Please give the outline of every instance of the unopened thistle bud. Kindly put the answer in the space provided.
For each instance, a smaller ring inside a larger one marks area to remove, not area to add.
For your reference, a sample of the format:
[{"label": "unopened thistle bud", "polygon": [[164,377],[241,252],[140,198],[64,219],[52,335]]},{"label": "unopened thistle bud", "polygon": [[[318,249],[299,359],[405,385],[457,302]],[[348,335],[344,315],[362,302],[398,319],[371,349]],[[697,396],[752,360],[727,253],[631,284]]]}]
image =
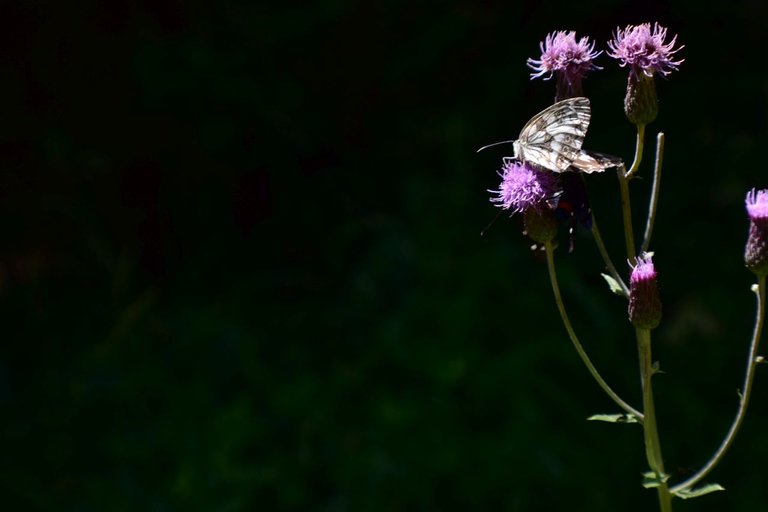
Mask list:
[{"label": "unopened thistle bud", "polygon": [[636,125],[647,125],[656,119],[658,112],[658,102],[654,78],[641,74],[636,75],[630,73],[624,103],[624,109],[627,119],[632,123]]},{"label": "unopened thistle bud", "polygon": [[657,275],[650,254],[644,254],[637,258],[637,263],[632,269],[630,280],[629,306],[628,310],[630,322],[636,327],[646,329],[654,329],[659,325],[662,315],[662,309],[657,282]]},{"label": "unopened thistle bud", "polygon": [[757,191],[753,189],[746,195],[746,206],[750,222],[748,238],[745,250],[745,262],[748,269],[758,276],[764,276],[768,274],[768,190],[763,190]]}]

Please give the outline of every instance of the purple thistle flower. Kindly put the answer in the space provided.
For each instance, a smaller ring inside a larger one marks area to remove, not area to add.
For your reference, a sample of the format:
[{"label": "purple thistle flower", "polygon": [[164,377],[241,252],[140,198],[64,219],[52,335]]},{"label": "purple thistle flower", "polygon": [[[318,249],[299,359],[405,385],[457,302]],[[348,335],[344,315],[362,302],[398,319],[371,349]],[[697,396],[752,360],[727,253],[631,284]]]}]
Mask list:
[{"label": "purple thistle flower", "polygon": [[747,267],[754,273],[759,276],[768,274],[768,190],[763,190],[757,191],[753,189],[746,195],[746,207],[750,221],[750,225],[747,242],[745,250],[745,262]]},{"label": "purple thistle flower", "polygon": [[629,66],[633,75],[641,73],[651,78],[656,72],[666,76],[677,68],[685,59],[673,60],[673,55],[685,46],[674,48],[677,36],[675,35],[669,43],[664,42],[667,36],[667,29],[655,23],[652,30],[650,22],[635,26],[630,25],[623,29],[617,28],[613,40],[609,41],[608,45],[611,50],[608,55],[620,61],[621,67]]},{"label": "purple thistle flower", "polygon": [[502,181],[498,189],[490,191],[498,195],[490,199],[499,207],[510,210],[514,213],[525,212],[532,209],[540,209],[553,199],[558,191],[558,178],[552,173],[539,171],[528,164],[506,159],[501,173]]},{"label": "purple thistle flower", "polygon": [[651,254],[644,253],[637,258],[636,264],[632,269],[630,277],[630,288],[628,312],[631,323],[637,327],[645,329],[653,329],[659,325],[662,314],[662,309],[657,282],[657,274],[654,267]]},{"label": "purple thistle flower", "polygon": [[583,37],[577,41],[575,31],[558,31],[547,35],[544,42],[540,43],[541,57],[538,61],[529,57],[526,64],[532,69],[531,78],[543,77],[545,81],[551,78],[553,74],[557,74],[557,88],[556,101],[583,95],[581,84],[582,79],[588,71],[603,69],[593,63],[593,59],[600,55],[602,51],[596,51],[594,42],[590,43],[588,37]]},{"label": "purple thistle flower", "polygon": [[758,190],[753,189],[747,194],[745,202],[748,214],[751,221],[763,221],[768,220],[768,190]]},{"label": "purple thistle flower", "polygon": [[652,261],[652,255],[645,253],[637,258],[637,263],[632,269],[630,277],[630,285],[636,285],[644,281],[655,280],[657,276],[654,265]]}]

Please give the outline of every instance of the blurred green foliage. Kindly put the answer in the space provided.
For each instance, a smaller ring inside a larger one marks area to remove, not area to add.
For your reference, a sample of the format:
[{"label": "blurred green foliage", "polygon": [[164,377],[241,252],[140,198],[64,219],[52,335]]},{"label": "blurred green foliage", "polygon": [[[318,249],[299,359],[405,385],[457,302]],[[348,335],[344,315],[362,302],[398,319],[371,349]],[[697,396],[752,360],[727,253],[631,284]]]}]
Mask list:
[{"label": "blurred green foliage", "polygon": [[[478,234],[496,212],[487,200],[503,150],[473,154],[480,145],[513,137],[528,118],[552,100],[553,83],[529,81],[525,62],[548,31],[568,28],[596,39],[602,49],[615,26],[658,19],[686,45],[681,71],[658,83],[661,113],[648,132],[666,131],[665,176],[654,245],[666,315],[654,343],[664,373],[656,382],[663,449],[675,479],[695,470],[713,452],[735,411],[752,318],[751,281],[740,260],[747,225],[742,205],[747,188],[767,186],[762,147],[768,136],[768,92],[761,51],[766,34],[764,5],[748,2],[704,8],[697,3],[407,3],[328,2],[275,6],[260,3],[132,2],[23,3],[7,7],[0,81],[3,103],[0,178],[0,377],[2,509],[95,511],[402,510],[655,510],[656,496],[639,485],[645,466],[640,429],[585,421],[590,414],[616,412],[579,363],[556,316],[542,262],[531,254],[515,220],[500,217],[484,238]],[[604,287],[598,255],[587,233],[579,234],[574,254],[557,253],[562,285],[576,328],[608,381],[634,405],[640,400],[635,351],[623,304]],[[731,453],[711,477],[729,490],[676,505],[678,510],[755,511],[766,501],[766,388],[758,374],[751,413]],[[589,147],[631,158],[635,135],[621,112],[625,74],[604,56],[584,85],[594,104]],[[594,206],[615,261],[623,261],[616,182],[607,174],[588,179]],[[639,216],[649,181],[646,165],[633,190]]]}]

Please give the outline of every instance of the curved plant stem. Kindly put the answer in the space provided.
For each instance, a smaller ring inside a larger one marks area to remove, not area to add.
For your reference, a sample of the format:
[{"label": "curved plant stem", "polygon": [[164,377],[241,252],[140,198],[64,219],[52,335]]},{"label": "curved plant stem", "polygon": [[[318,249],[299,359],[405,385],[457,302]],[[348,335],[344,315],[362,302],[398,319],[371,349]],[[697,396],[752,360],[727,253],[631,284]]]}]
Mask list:
[{"label": "curved plant stem", "polygon": [[552,241],[545,244],[547,264],[554,296],[561,318],[571,340],[577,352],[590,373],[600,386],[616,404],[628,413],[636,417],[639,423],[643,423],[644,417],[642,413],[633,408],[618,396],[603,379],[589,358],[575,333],[565,309],[557,280],[554,262]]},{"label": "curved plant stem", "polygon": [[647,460],[658,484],[657,489],[662,512],[671,512],[671,495],[666,481],[667,477],[664,469],[663,460],[656,421],[652,384],[652,376],[654,372],[652,361],[651,346],[651,337],[649,329],[636,328],[636,336],[638,344],[645,420],[643,424]]},{"label": "curved plant stem", "polygon": [[664,134],[659,131],[657,138],[656,155],[654,167],[654,174],[652,192],[649,207],[648,217],[641,250],[642,252],[646,252],[649,246],[655,220],[660,186],[661,171],[662,165],[664,145]]},{"label": "curved plant stem", "polygon": [[629,170],[624,177],[629,178],[636,172],[639,167],[642,157],[644,147],[645,125],[637,125],[636,149],[633,162]]},{"label": "curved plant stem", "polygon": [[765,302],[766,294],[765,287],[766,279],[762,275],[758,280],[757,289],[757,315],[747,363],[747,368],[744,382],[740,397],[739,408],[732,424],[726,436],[713,456],[698,472],[688,479],[672,488],[670,492],[674,493],[691,488],[712,470],[720,461],[731,445],[745,417],[751,393],[755,370],[760,361],[757,356],[757,352],[765,314]]},{"label": "curved plant stem", "polygon": [[628,288],[622,279],[615,267],[605,247],[593,213],[592,216],[592,227],[591,229],[597,246],[600,253],[609,272],[615,281],[618,283],[622,290],[624,297],[628,297],[629,293]]}]

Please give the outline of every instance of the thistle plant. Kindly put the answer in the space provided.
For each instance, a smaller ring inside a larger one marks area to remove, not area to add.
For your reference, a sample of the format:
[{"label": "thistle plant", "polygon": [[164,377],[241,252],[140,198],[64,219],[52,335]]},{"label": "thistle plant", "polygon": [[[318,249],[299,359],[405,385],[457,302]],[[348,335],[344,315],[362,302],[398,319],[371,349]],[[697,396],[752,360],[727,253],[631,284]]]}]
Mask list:
[{"label": "thistle plant", "polygon": [[[746,207],[750,224],[745,252],[745,266],[757,277],[752,289],[757,298],[755,321],[737,412],[720,445],[705,464],[684,481],[672,481],[666,470],[657,425],[652,382],[658,366],[652,360],[652,333],[662,322],[662,301],[655,261],[659,261],[663,270],[664,255],[650,252],[659,193],[665,138],[660,131],[656,137],[655,159],[645,168],[653,172],[643,239],[636,243],[633,228],[634,217],[629,192],[632,179],[642,174],[641,164],[645,150],[646,126],[656,120],[659,107],[654,79],[659,75],[665,77],[678,70],[683,61],[675,56],[683,47],[658,24],[647,23],[617,29],[609,42],[607,55],[628,71],[624,108],[625,115],[637,132],[634,156],[628,169],[620,158],[584,150],[582,146],[591,117],[588,97],[584,94],[583,79],[586,73],[602,69],[593,62],[602,52],[586,36],[578,39],[573,31],[552,32],[540,45],[542,57],[528,60],[532,78],[556,79],[555,103],[535,116],[527,123],[514,143],[514,157],[503,157],[500,187],[492,192],[491,202],[510,213],[524,215],[526,234],[544,249],[552,290],[563,324],[576,351],[597,383],[622,411],[617,414],[597,414],[588,419],[618,423],[636,423],[642,427],[647,465],[642,485],[657,491],[661,512],[671,512],[674,498],[688,499],[724,489],[719,484],[703,482],[730,448],[746,414],[756,367],[763,360],[757,353],[764,316],[766,276],[768,272],[768,190],[750,190],[746,196]],[[571,323],[559,289],[554,255],[558,228],[569,218],[572,230],[577,222],[590,229],[606,269],[603,275],[611,291],[626,300],[628,319],[634,331],[638,350],[642,403],[635,409],[617,394],[602,377],[582,345]],[[615,266],[605,246],[586,195],[585,173],[615,171],[619,183],[627,266],[622,272]]]}]

